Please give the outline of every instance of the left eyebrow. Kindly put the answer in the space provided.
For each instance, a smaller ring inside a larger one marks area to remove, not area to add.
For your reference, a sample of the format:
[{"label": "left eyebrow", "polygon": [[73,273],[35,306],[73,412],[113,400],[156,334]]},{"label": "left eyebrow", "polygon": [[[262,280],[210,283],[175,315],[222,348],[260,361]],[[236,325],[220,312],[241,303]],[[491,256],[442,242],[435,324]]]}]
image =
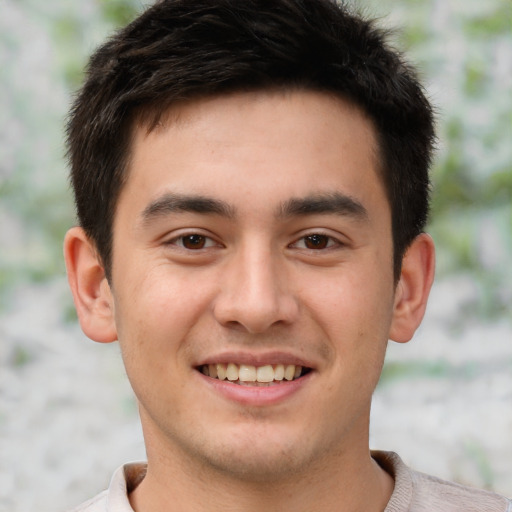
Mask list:
[{"label": "left eyebrow", "polygon": [[317,194],[300,198],[292,198],[284,203],[279,210],[278,215],[280,217],[302,216],[320,214],[333,214],[352,217],[357,220],[368,220],[368,211],[359,201],[347,195],[336,192],[333,193]]}]

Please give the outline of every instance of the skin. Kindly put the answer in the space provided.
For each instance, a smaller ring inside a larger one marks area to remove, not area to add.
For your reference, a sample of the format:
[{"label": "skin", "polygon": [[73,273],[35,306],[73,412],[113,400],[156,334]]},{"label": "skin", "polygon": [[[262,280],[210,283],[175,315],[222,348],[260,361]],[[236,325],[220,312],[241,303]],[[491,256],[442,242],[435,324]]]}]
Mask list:
[{"label": "skin", "polygon": [[[65,248],[69,279],[82,327],[87,335],[99,342],[119,340],[127,373],[138,399],[148,456],[148,475],[129,497],[135,511],[184,510],[314,510],[383,511],[393,489],[392,479],[371,458],[367,442],[371,397],[380,375],[388,339],[408,342],[423,316],[434,269],[434,247],[428,235],[419,235],[407,252],[398,286],[394,284],[390,209],[377,168],[378,155],[372,123],[353,105],[319,92],[244,93],[190,102],[174,107],[154,131],[135,128],[128,180],[120,195],[114,220],[112,282],[108,284],[93,245],[79,227],[68,232]],[[312,370],[276,396],[273,388],[243,388],[203,376],[197,368],[206,362],[278,363],[283,360],[307,366]]]}]

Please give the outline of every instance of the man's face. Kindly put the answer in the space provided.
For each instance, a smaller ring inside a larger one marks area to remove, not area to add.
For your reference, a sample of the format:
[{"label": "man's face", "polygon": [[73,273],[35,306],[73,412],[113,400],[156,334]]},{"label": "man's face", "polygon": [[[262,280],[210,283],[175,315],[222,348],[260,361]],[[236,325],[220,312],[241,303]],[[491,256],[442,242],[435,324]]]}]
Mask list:
[{"label": "man's face", "polygon": [[266,478],[328,462],[330,455],[367,449],[370,400],[381,369],[394,309],[394,292],[390,209],[377,169],[376,143],[372,125],[356,108],[341,100],[315,92],[247,93],[197,101],[176,107],[159,127],[150,133],[141,127],[135,130],[128,180],[120,195],[114,224],[112,298],[116,327],[127,371],[139,402],[149,455],[157,452],[251,478]]}]

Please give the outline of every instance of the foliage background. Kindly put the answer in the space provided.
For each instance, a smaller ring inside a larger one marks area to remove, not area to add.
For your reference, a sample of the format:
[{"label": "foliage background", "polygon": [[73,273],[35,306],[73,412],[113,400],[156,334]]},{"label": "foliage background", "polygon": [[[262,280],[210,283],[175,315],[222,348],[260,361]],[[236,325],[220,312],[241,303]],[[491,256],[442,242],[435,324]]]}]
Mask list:
[{"label": "foliage background", "polygon": [[[93,49],[116,27],[129,21],[146,3],[136,0],[0,0],[0,370],[0,431],[3,447],[13,443],[14,431],[28,433],[36,427],[29,422],[15,428],[11,415],[31,407],[26,395],[13,390],[13,382],[28,382],[47,352],[57,349],[52,344],[52,332],[45,333],[45,352],[38,352],[42,345],[28,343],[25,328],[38,325],[37,317],[56,317],[52,330],[76,327],[70,296],[52,291],[62,283],[65,274],[61,246],[65,230],[75,222],[64,155],[63,126],[72,95],[81,82],[84,63]],[[394,33],[395,42],[418,65],[428,92],[438,111],[439,148],[433,175],[433,220],[428,227],[438,246],[438,280],[444,302],[457,302],[442,327],[453,339],[475,324],[485,336],[496,324],[509,326],[499,333],[510,333],[512,290],[512,114],[512,1],[506,0],[368,0],[364,2],[351,1],[358,9],[382,18],[383,25],[402,28]],[[386,367],[383,382],[419,378],[453,377],[455,369],[443,358],[432,362],[392,360]],[[479,478],[474,478],[477,485],[500,486],[493,463],[483,449],[472,447],[472,460],[477,460]],[[11,471],[0,464],[4,483],[0,485],[0,509],[16,510],[14,501],[6,497],[27,475],[21,470],[6,483],[4,475]],[[506,389],[505,406],[512,407],[512,387]],[[512,349],[503,360],[508,372],[512,367]],[[482,360],[490,345],[482,344]],[[133,413],[134,405],[125,406]]]}]

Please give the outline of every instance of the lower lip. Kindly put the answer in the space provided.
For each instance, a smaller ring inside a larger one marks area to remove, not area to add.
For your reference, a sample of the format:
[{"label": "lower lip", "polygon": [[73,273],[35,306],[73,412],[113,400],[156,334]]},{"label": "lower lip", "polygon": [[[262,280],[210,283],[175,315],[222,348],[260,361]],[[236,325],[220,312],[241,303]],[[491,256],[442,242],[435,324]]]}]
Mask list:
[{"label": "lower lip", "polygon": [[257,407],[270,406],[284,401],[290,398],[300,390],[311,378],[314,372],[310,371],[309,373],[293,381],[281,381],[281,383],[267,386],[251,386],[235,384],[228,381],[211,378],[198,372],[198,376],[216,393],[231,401],[237,402],[242,405]]}]

